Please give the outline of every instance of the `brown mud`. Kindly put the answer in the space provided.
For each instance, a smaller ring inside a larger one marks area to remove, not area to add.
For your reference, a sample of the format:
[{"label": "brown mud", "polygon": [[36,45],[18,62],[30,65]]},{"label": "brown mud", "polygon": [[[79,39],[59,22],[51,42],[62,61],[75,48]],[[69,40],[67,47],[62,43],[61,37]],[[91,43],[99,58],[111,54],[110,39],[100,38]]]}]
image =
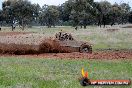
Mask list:
[{"label": "brown mud", "polygon": [[50,53],[36,54],[21,55],[7,54],[0,54],[0,57],[4,57],[2,56],[7,57],[11,57],[11,56],[15,57],[19,57],[32,58],[52,58],[67,59],[110,59],[108,60],[117,59],[132,59],[132,51],[97,51],[95,52],[91,53],[93,54],[83,53],[76,52],[70,53]]},{"label": "brown mud", "polygon": [[[122,50],[116,50],[112,49],[106,50],[98,50],[91,53],[93,54],[85,53],[74,52],[72,53],[43,53],[41,52],[45,52],[43,48],[45,48],[49,49],[49,45],[45,43],[44,44],[42,40],[42,43],[35,45],[29,45],[31,44],[26,45],[22,45],[22,47],[19,43],[19,45],[9,44],[8,46],[1,43],[0,46],[1,49],[0,50],[0,57],[12,57],[10,56],[17,57],[21,57],[36,58],[53,58],[68,59],[132,59],[132,50],[126,50],[128,49]],[[24,33],[18,32],[0,32],[0,36],[13,35],[23,34],[27,34],[29,33],[23,32]],[[17,55],[20,54],[25,54],[25,53],[28,55]],[[59,45],[53,45],[57,47]],[[20,46],[15,48],[14,48],[15,46]],[[51,45],[50,48],[53,48]],[[44,49],[47,51],[50,51],[48,50]],[[39,51],[39,53],[35,53],[37,52]],[[4,50],[5,48],[5,51],[2,51]],[[15,53],[10,53],[13,52]],[[1,50],[2,48],[3,50]]]}]

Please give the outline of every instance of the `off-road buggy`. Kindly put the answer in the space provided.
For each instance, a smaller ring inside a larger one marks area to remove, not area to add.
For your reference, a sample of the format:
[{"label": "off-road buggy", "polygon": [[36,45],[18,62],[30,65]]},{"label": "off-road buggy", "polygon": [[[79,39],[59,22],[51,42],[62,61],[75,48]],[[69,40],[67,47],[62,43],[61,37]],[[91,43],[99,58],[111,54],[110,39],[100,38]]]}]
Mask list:
[{"label": "off-road buggy", "polygon": [[64,53],[77,52],[81,52],[92,53],[92,48],[91,44],[88,44],[90,43],[75,40],[70,33],[62,32],[60,32],[56,34],[55,37],[51,37],[47,38],[42,34],[43,35],[31,33],[32,34],[23,34],[15,35],[17,34],[13,35],[5,36],[0,36],[0,53],[4,53],[17,54],[33,54],[50,53]]},{"label": "off-road buggy", "polygon": [[44,50],[50,52],[61,52],[65,53],[70,52],[68,53],[72,52],[76,52],[87,53],[92,53],[92,45],[91,44],[87,42],[79,41],[75,40],[70,33],[63,32],[59,32],[58,34],[57,32],[54,39],[50,39],[50,40],[44,42],[46,43],[42,44],[42,46],[41,50]]}]

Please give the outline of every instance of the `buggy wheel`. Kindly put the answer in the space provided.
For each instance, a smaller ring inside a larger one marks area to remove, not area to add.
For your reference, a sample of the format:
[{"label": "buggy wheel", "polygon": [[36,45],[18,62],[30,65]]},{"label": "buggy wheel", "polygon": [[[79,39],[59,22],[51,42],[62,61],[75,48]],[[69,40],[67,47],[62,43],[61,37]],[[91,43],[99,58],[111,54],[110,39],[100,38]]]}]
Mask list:
[{"label": "buggy wheel", "polygon": [[80,52],[83,53],[92,53],[92,46],[86,45],[82,45],[80,48]]}]

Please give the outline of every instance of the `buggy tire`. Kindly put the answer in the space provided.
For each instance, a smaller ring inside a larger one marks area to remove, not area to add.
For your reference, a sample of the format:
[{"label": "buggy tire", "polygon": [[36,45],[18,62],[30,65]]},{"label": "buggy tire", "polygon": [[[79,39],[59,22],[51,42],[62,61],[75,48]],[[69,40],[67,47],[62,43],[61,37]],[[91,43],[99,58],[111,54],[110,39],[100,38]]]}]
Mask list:
[{"label": "buggy tire", "polygon": [[92,53],[92,46],[86,45],[82,45],[80,48],[80,53]]}]

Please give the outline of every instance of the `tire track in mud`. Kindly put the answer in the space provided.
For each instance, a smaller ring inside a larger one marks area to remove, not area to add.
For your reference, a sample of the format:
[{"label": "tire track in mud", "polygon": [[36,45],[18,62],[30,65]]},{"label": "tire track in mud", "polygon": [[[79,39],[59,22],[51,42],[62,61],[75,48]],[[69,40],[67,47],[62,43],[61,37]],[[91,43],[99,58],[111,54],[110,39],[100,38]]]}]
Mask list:
[{"label": "tire track in mud", "polygon": [[66,59],[132,59],[132,51],[98,51],[96,52],[91,53],[93,54],[84,53],[80,53],[76,52],[72,53],[47,53],[41,54],[35,55],[37,54],[23,55],[14,55],[12,54],[13,55],[9,54],[1,54],[0,56],[3,57],[3,56],[6,57],[11,57],[9,56],[17,57],[32,58],[51,58]]}]

